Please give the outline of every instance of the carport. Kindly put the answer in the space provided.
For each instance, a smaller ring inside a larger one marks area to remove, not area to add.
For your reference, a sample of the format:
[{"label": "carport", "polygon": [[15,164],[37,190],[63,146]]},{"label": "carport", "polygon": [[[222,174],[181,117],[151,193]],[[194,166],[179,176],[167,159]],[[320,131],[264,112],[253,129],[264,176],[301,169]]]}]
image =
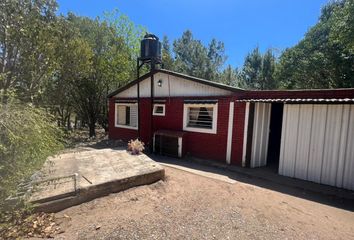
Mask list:
[{"label": "carport", "polygon": [[243,166],[254,168],[266,166],[276,171],[281,175],[312,181],[318,183],[354,190],[354,98],[253,98],[245,100],[238,100],[246,102],[243,160]]}]

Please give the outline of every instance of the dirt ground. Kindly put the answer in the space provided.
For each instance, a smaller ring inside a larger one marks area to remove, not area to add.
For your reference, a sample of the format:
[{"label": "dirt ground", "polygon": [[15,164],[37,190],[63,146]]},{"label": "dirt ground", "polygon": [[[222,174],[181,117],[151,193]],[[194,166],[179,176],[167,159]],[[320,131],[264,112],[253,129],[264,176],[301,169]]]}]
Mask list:
[{"label": "dirt ground", "polygon": [[60,221],[64,233],[57,235],[55,239],[354,239],[354,213],[343,209],[337,208],[248,184],[237,182],[232,184],[222,181],[201,176],[173,168],[166,167],[166,179],[151,185],[139,187],[98,199],[67,209],[56,214]]}]

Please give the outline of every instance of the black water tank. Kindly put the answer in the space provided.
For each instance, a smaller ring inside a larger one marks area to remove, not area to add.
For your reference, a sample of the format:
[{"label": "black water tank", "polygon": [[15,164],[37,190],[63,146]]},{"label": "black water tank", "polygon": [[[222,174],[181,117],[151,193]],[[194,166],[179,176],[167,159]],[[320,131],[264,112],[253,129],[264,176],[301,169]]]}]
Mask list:
[{"label": "black water tank", "polygon": [[146,34],[141,42],[141,48],[140,55],[140,59],[144,61],[146,60],[150,60],[154,59],[157,61],[161,61],[161,55],[162,57],[161,50],[161,42],[160,42],[158,37],[152,34]]}]

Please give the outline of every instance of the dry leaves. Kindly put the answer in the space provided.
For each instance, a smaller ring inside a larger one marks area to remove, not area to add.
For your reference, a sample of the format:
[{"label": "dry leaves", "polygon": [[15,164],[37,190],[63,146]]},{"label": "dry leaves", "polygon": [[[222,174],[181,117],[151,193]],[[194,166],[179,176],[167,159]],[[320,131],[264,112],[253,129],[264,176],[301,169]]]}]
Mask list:
[{"label": "dry leaves", "polygon": [[56,221],[55,215],[53,213],[49,214],[45,213],[36,213],[21,219],[15,219],[11,224],[10,222],[8,227],[1,230],[0,233],[0,238],[11,239],[15,239],[21,237],[36,237],[51,238],[55,235],[59,234],[64,232]]}]

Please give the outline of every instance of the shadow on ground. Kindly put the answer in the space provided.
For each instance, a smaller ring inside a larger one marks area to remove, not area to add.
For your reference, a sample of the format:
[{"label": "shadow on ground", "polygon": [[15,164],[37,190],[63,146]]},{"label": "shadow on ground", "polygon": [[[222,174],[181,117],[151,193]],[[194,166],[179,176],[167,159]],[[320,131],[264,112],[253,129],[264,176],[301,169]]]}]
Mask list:
[{"label": "shadow on ground", "polygon": [[[274,169],[266,168],[245,168],[223,164],[215,161],[186,157],[182,159],[178,159],[154,154],[149,154],[149,157],[158,162],[173,165],[210,173],[217,174],[232,180],[260,187],[279,192],[323,204],[351,211],[354,211],[354,191],[347,190],[311,182],[287,177],[278,175]],[[127,148],[127,143],[120,140],[108,140],[107,135],[106,137],[92,141],[79,144],[75,147],[87,147],[97,149],[102,149],[109,148],[122,150]]]},{"label": "shadow on ground", "polygon": [[239,182],[253,185],[275,191],[312,201],[342,209],[352,211],[354,211],[354,191],[346,190],[302,180],[281,176],[277,174],[272,170],[265,168],[255,168],[257,169],[244,168],[233,166],[229,166],[212,161],[190,158],[179,159],[152,154],[148,156],[157,162],[169,164],[172,168],[174,164],[177,168],[179,166],[200,171],[222,175]]}]

